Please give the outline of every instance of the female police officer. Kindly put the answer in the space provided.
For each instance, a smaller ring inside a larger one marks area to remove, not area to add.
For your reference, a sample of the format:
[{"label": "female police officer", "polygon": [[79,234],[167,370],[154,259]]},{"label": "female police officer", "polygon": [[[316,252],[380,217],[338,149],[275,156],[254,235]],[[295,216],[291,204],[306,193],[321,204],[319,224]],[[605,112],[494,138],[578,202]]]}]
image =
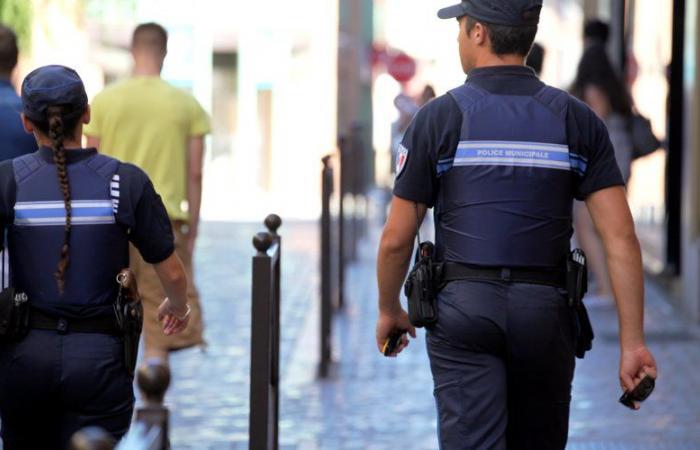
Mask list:
[{"label": "female police officer", "polygon": [[83,426],[94,425],[104,428],[118,439],[128,430],[134,404],[132,380],[123,360],[123,343],[116,332],[113,304],[118,291],[115,278],[121,269],[128,266],[129,241],[138,248],[145,259],[154,265],[168,295],[160,309],[164,334],[181,332],[187,326],[186,275],[174,251],[172,231],[163,205],[146,174],[136,167],[99,154],[95,149],[81,149],[82,125],[89,122],[90,112],[83,84],[76,71],[62,66],[45,66],[30,73],[22,84],[23,120],[26,131],[34,134],[40,146],[37,152],[0,164],[0,224],[8,233],[12,288],[26,294],[30,307],[29,330],[21,340],[0,342],[0,415],[5,449],[64,449],[71,435]]}]

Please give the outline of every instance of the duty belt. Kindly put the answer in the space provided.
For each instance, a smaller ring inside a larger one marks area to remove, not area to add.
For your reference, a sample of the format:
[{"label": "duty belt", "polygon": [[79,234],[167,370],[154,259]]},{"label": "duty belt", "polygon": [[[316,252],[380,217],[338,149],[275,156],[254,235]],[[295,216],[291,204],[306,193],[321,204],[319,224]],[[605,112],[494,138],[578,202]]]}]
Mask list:
[{"label": "duty belt", "polygon": [[63,335],[69,332],[110,334],[117,335],[121,334],[115,319],[113,316],[108,316],[83,319],[70,319],[49,315],[39,310],[33,308],[30,313],[29,322],[29,328],[33,329],[50,330],[56,331]]},{"label": "duty belt", "polygon": [[447,262],[442,264],[442,275],[440,279],[442,283],[454,281],[465,280],[498,281],[512,283],[522,283],[543,285],[566,289],[566,272],[562,270],[503,268],[497,268],[472,266],[458,263]]}]

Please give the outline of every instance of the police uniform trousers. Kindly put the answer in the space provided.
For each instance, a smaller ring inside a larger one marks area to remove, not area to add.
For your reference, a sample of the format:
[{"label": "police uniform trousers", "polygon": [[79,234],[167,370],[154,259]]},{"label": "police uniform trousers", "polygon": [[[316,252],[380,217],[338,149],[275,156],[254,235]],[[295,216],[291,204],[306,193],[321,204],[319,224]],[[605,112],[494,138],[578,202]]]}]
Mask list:
[{"label": "police uniform trousers", "polygon": [[439,321],[428,330],[427,343],[433,377],[438,415],[439,440],[442,450],[493,449],[563,450],[566,446],[572,382],[575,364],[573,315],[567,305],[566,291],[558,288],[540,285],[484,281],[461,280],[448,283],[438,295]]},{"label": "police uniform trousers", "polygon": [[132,381],[124,366],[123,345],[120,338],[114,335],[91,333],[72,333],[60,334],[56,331],[34,329],[21,341],[12,343],[0,342],[0,417],[4,450],[65,450],[72,435],[77,431],[88,426],[98,426],[109,432],[117,440],[127,432],[131,421],[134,405]]},{"label": "police uniform trousers", "polygon": [[163,333],[161,324],[158,320],[158,308],[166,296],[161,283],[152,265],[145,262],[136,248],[132,245],[130,251],[130,266],[135,273],[144,308],[144,322],[143,335],[146,346],[163,350],[177,350],[205,344],[203,337],[203,316],[198,293],[194,283],[192,254],[187,250],[187,236],[185,222],[181,221],[173,221],[172,224],[175,241],[175,251],[182,261],[186,271],[188,280],[187,295],[187,301],[191,308],[190,319],[187,328],[180,333],[168,336]]}]

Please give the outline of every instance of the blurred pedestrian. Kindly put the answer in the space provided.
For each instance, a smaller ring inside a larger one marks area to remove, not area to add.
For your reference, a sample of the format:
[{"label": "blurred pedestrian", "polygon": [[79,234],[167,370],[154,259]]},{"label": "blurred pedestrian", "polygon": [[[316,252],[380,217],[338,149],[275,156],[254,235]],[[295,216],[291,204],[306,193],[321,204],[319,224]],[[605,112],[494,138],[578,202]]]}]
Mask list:
[{"label": "blurred pedestrian", "polygon": [[392,124],[392,142],[391,146],[392,158],[392,173],[395,173],[397,165],[400,161],[400,150],[399,146],[403,138],[405,132],[414,116],[420,108],[436,97],[435,89],[428,83],[424,88],[417,100],[405,93],[398,94],[393,103],[399,112],[399,119]]},{"label": "blurred pedestrian", "polygon": [[12,75],[18,61],[18,48],[16,35],[12,29],[0,23],[0,161],[11,159],[25,154],[32,153],[37,150],[37,144],[33,136],[25,131],[22,125],[20,117],[21,109],[21,100],[11,82]]},{"label": "blurred pedestrian", "polygon": [[[626,184],[630,178],[633,159],[649,154],[659,148],[660,144],[654,135],[649,121],[635,112],[632,98],[625,84],[614,69],[603,46],[594,44],[585,50],[578,67],[577,75],[572,88],[572,94],[582,100],[604,121],[614,148],[615,158]],[[590,268],[595,280],[597,295],[612,298],[612,292],[603,244],[587,209],[583,203],[576,203],[575,208],[575,227],[577,240],[588,256]]]},{"label": "blurred pedestrian", "polygon": [[417,103],[419,107],[422,107],[437,96],[434,89],[431,85],[427,84],[424,88]]},{"label": "blurred pedestrian", "polygon": [[93,100],[93,120],[85,130],[89,145],[108,155],[133,163],[146,171],[152,179],[156,189],[163,198],[175,235],[176,251],[186,268],[189,278],[188,301],[193,311],[189,326],[181,335],[165,337],[158,333],[157,307],[164,295],[153,268],[132,251],[132,266],[136,272],[145,307],[145,348],[147,356],[167,360],[170,351],[204,344],[202,313],[197,291],[194,285],[192,262],[196,239],[198,234],[202,187],[202,171],[205,135],[210,132],[209,118],[197,101],[189,94],[172,86],[160,77],[167,50],[168,37],[166,30],[155,22],[138,25],[133,34],[131,48],[134,64],[132,77],[108,87]]},{"label": "blurred pedestrian", "polygon": [[595,18],[587,21],[584,25],[583,40],[584,38],[584,48],[588,48],[595,45],[606,46],[608,42],[610,30],[608,24],[600,20]]},{"label": "blurred pedestrian", "polygon": [[0,228],[8,233],[12,274],[11,287],[0,294],[0,368],[0,416],[4,449],[12,450],[65,449],[73,433],[86,426],[100,426],[118,440],[128,430],[134,407],[133,378],[129,368],[135,361],[125,344],[126,338],[115,313],[119,288],[116,278],[129,263],[129,242],[133,243],[146,260],[154,264],[167,296],[160,304],[160,333],[179,334],[189,320],[186,291],[187,280],[182,263],[174,252],[173,236],[164,206],[146,174],[136,167],[81,147],[82,126],[90,121],[90,109],[82,81],[74,70],[61,66],[44,66],[30,73],[22,84],[23,127],[34,135],[40,146],[38,151],[0,164]]},{"label": "blurred pedestrian", "polygon": [[[401,144],[406,160],[398,170],[390,214],[382,235],[378,257],[379,315],[375,339],[381,352],[387,339],[407,332],[415,338],[414,323],[427,324],[427,342],[438,412],[438,431],[441,449],[564,449],[566,445],[575,355],[581,357],[589,347],[580,345],[591,335],[573,324],[574,313],[579,324],[586,324],[580,297],[583,286],[565,281],[579,279],[581,255],[570,251],[573,198],[585,201],[601,232],[614,276],[613,283],[620,320],[621,365],[618,372],[623,390],[632,390],[646,375],[656,377],[656,362],[644,343],[643,322],[644,298],[640,250],[620,174],[604,123],[585,105],[564,92],[543,84],[524,62],[537,33],[542,0],[468,0],[439,11],[439,18],[458,18],[460,56],[467,83],[434,100],[418,111]],[[412,322],[398,299],[411,258],[418,225],[431,207],[435,207],[435,247],[421,245],[421,258],[407,284]],[[396,356],[410,342],[405,334],[388,356]],[[430,264],[428,254],[440,265]]]},{"label": "blurred pedestrian", "polygon": [[537,43],[534,43],[526,60],[526,65],[534,70],[535,74],[539,77],[541,75],[543,67],[545,54],[546,53],[544,47]]}]

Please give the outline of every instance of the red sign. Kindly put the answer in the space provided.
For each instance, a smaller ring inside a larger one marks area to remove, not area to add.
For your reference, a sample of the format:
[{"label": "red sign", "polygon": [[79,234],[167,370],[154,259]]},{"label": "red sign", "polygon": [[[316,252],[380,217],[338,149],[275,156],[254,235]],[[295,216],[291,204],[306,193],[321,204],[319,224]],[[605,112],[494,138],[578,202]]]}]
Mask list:
[{"label": "red sign", "polygon": [[401,83],[409,82],[416,74],[416,61],[405,53],[399,53],[389,57],[387,64],[388,73],[396,80]]}]

